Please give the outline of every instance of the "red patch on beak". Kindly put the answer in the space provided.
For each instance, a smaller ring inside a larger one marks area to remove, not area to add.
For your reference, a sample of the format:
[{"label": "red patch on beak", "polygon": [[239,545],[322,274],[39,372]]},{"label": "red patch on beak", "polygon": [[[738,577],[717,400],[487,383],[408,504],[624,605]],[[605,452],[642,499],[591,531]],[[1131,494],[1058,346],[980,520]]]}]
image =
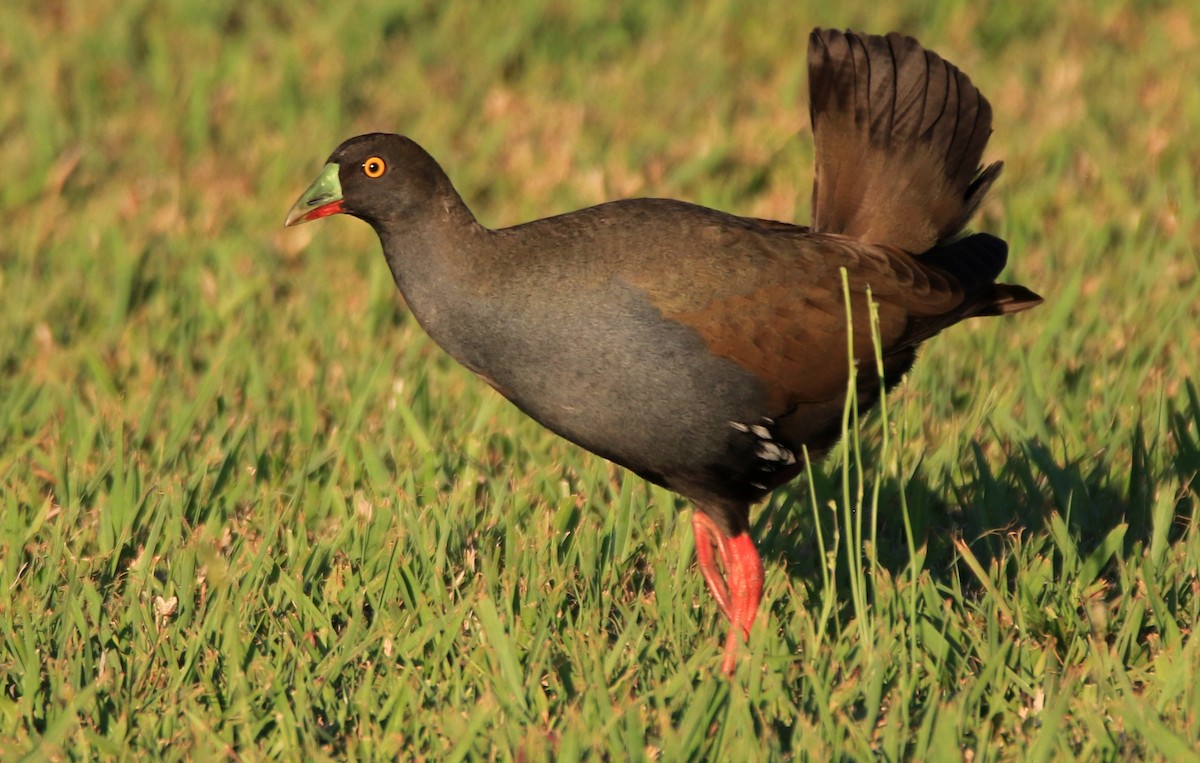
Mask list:
[{"label": "red patch on beak", "polygon": [[339,199],[327,204],[317,207],[306,213],[296,220],[296,222],[306,222],[337,214],[344,213],[343,200]]}]

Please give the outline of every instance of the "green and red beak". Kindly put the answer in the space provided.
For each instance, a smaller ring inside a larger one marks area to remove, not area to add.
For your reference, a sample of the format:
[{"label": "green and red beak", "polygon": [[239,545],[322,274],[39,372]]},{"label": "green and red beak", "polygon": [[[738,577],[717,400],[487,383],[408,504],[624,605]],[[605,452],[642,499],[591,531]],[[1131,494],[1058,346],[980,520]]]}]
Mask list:
[{"label": "green and red beak", "polygon": [[326,164],[321,173],[298,199],[289,211],[285,223],[285,227],[296,225],[328,216],[345,212],[343,205],[343,196],[339,178],[339,166],[331,162]]}]

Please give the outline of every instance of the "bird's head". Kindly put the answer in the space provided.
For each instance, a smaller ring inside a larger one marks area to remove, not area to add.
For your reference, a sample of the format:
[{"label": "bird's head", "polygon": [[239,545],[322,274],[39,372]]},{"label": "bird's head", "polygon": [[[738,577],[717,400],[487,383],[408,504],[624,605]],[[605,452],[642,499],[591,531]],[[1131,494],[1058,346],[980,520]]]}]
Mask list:
[{"label": "bird's head", "polygon": [[340,145],[329,158],[322,171],[290,209],[284,226],[291,226],[332,215],[345,213],[367,221],[377,228],[393,220],[400,221],[411,217],[421,207],[429,204],[452,188],[441,169],[428,153],[413,141],[403,136],[385,133],[372,133],[351,138]]}]

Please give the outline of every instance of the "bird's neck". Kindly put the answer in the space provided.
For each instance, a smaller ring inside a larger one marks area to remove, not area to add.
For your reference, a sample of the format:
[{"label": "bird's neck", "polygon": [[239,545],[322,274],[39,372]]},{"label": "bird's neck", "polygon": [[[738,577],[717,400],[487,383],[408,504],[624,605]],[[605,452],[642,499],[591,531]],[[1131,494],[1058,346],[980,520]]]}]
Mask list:
[{"label": "bird's neck", "polygon": [[456,346],[462,328],[478,318],[480,283],[492,254],[490,243],[491,231],[479,224],[456,192],[433,199],[423,213],[409,215],[405,221],[376,227],[382,243],[385,256],[396,283],[411,311],[428,334],[453,356],[464,362],[466,350]]}]

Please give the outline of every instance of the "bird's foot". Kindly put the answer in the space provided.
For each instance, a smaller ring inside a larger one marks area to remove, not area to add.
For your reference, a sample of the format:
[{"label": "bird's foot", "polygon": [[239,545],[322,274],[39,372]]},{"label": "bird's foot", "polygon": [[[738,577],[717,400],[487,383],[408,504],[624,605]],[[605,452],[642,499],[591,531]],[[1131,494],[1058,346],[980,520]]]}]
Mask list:
[{"label": "bird's foot", "polygon": [[[726,676],[731,676],[735,670],[738,637],[747,640],[761,600],[763,573],[761,561],[749,533],[745,532],[731,537],[725,534],[709,516],[697,510],[693,515],[693,527],[698,562],[710,591],[730,623],[721,669]],[[720,570],[713,555],[714,546],[720,561]]]}]

